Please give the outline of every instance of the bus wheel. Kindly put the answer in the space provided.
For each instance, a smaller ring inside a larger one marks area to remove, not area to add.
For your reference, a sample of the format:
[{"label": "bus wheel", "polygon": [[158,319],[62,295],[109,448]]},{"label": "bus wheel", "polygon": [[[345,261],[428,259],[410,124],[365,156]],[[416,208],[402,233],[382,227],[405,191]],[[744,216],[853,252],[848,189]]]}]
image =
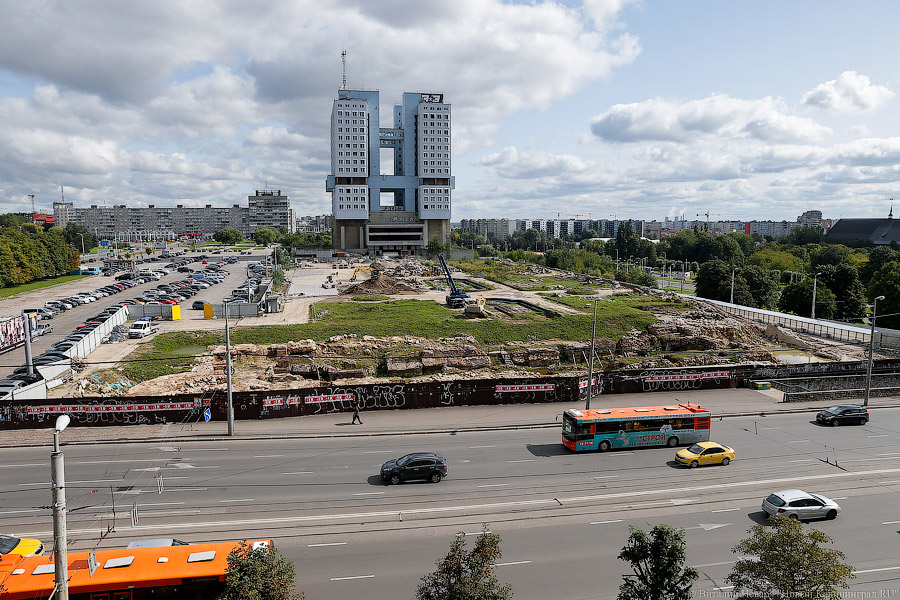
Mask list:
[{"label": "bus wheel", "polygon": [[670,447],[674,447],[678,445],[679,441],[679,439],[675,436],[671,436],[667,441],[667,446]]},{"label": "bus wheel", "polygon": [[609,442],[605,440],[601,441],[598,447],[600,452],[605,452],[609,450],[611,446]]}]

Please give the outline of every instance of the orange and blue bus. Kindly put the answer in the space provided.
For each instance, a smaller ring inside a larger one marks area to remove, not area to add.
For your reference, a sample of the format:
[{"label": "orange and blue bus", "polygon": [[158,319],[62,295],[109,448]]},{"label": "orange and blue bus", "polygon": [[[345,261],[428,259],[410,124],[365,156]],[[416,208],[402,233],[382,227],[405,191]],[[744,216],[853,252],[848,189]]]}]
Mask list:
[{"label": "orange and blue bus", "polygon": [[[97,565],[92,577],[89,571],[89,552],[71,552],[67,554],[70,600],[194,600],[200,598],[217,598],[223,590],[228,556],[240,543],[228,542],[95,551]],[[0,557],[0,597],[4,600],[33,600],[39,598],[50,598],[54,590],[54,562],[51,554],[24,558],[17,555],[8,554]],[[247,541],[251,548],[272,548],[271,540]]]},{"label": "orange and blue bus", "polygon": [[563,413],[562,426],[562,443],[572,451],[600,450],[606,451],[612,448],[635,448],[653,446],[675,446],[709,440],[710,412],[699,405],[679,404],[675,406],[657,406],[579,410],[571,408]]}]

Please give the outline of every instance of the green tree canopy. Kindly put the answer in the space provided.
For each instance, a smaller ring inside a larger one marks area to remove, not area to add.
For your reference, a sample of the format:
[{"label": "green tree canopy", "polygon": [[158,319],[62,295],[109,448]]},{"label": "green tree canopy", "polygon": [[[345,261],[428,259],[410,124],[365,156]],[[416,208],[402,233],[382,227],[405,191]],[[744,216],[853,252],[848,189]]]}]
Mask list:
[{"label": "green tree canopy", "polygon": [[639,528],[631,527],[628,541],[618,556],[620,560],[629,562],[634,574],[624,576],[624,580],[619,589],[618,600],[690,600],[692,596],[692,585],[700,576],[695,568],[685,566],[686,554],[686,547],[683,530],[677,530],[668,525],[657,525],[648,534]]},{"label": "green tree canopy", "polygon": [[[695,288],[697,296],[726,302],[730,301],[731,297],[732,273],[733,267],[724,261],[716,259],[705,262],[701,265],[695,279]],[[751,294],[749,286],[744,277],[737,274],[742,271],[739,269],[734,275],[734,303],[745,305],[754,305],[755,300]]]},{"label": "green tree canopy", "polygon": [[826,534],[815,529],[806,530],[800,522],[783,516],[776,516],[769,520],[774,526],[755,525],[749,531],[750,535],[732,549],[735,554],[747,557],[738,559],[726,581],[733,586],[738,599],[765,598],[771,600],[785,600],[797,598],[814,598],[818,600],[836,600],[841,597],[838,588],[848,588],[847,580],[854,578],[852,566],[843,562],[845,556],[843,552],[823,547],[833,541]]},{"label": "green tree canopy", "polygon": [[83,235],[84,250],[87,251],[99,245],[99,242],[95,235],[89,231],[86,227],[77,224],[73,222],[68,222],[65,227],[60,229],[60,232],[67,243],[81,251],[82,247],[82,237]]},{"label": "green tree canopy", "polygon": [[807,227],[805,226],[794,229],[789,235],[782,239],[787,243],[798,246],[808,244],[815,244],[822,243],[825,237],[824,232],[821,228]]},{"label": "green tree canopy", "polygon": [[876,320],[876,326],[895,329],[900,329],[900,307],[900,261],[894,261],[884,265],[874,274],[867,288],[867,294],[870,301],[876,297],[884,295],[885,299],[878,302]]},{"label": "green tree canopy", "polygon": [[[860,281],[857,270],[845,262],[837,265],[826,265],[821,267],[821,274],[818,280],[820,286],[824,284],[836,297],[836,318],[843,320],[859,320],[863,318],[866,304],[864,287]],[[817,315],[820,308],[817,307]]]},{"label": "green tree canopy", "polygon": [[427,252],[431,255],[441,254],[444,250],[444,245],[438,237],[432,237],[429,241],[426,247]]},{"label": "green tree canopy", "polygon": [[[746,266],[738,272],[738,276],[745,284],[739,287],[743,290],[745,285],[748,293],[752,299],[747,305],[765,309],[770,309],[775,307],[779,297],[780,290],[776,273],[757,266]],[[735,301],[738,297],[738,285],[736,280]]]},{"label": "green tree canopy", "polygon": [[869,252],[868,259],[859,269],[859,275],[860,279],[864,285],[868,285],[872,277],[881,267],[890,262],[896,261],[900,261],[900,252],[888,246],[879,246],[874,248]]},{"label": "green tree canopy", "polygon": [[295,592],[295,576],[294,565],[280,554],[275,548],[261,547],[254,550],[248,542],[243,542],[227,556],[228,565],[225,578],[225,590],[218,600],[302,600],[304,594]]},{"label": "green tree canopy", "polygon": [[254,241],[261,246],[267,246],[278,238],[278,234],[276,230],[270,227],[262,227],[257,229],[253,236]]},{"label": "green tree canopy", "polygon": [[847,246],[839,245],[820,245],[818,249],[812,252],[810,258],[812,272],[816,272],[826,265],[837,266],[844,263],[848,263],[850,257],[851,251]]},{"label": "green tree canopy", "polygon": [[215,232],[213,236],[214,240],[224,245],[233,245],[237,244],[243,240],[243,234],[237,228],[231,227],[227,227]]},{"label": "green tree canopy", "polygon": [[449,552],[444,558],[436,562],[437,570],[429,575],[424,576],[416,591],[416,600],[506,600],[512,598],[513,593],[510,584],[500,585],[493,573],[494,564],[502,555],[499,535],[490,533],[485,525],[470,553],[465,546],[465,534],[461,532],[456,535]]},{"label": "green tree canopy", "polygon": [[[796,282],[787,286],[783,290],[778,303],[779,310],[810,318],[811,313],[814,279],[808,276],[801,282]],[[837,311],[835,295],[825,286],[820,283],[816,287],[816,318],[834,319]]]},{"label": "green tree canopy", "polygon": [[803,268],[803,261],[799,258],[791,253],[773,248],[763,248],[752,254],[748,260],[748,264],[769,270],[786,271],[793,271],[800,272]]}]

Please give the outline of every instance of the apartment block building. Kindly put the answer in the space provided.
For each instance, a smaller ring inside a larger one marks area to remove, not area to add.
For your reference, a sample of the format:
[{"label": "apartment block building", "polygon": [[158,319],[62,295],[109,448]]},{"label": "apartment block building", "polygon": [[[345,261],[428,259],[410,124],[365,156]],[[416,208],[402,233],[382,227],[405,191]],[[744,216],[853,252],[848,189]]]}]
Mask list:
[{"label": "apartment block building", "polygon": [[326,190],[332,194],[333,244],[335,249],[374,253],[419,254],[431,239],[436,238],[444,244],[448,241],[450,231],[451,191],[455,186],[451,172],[451,106],[443,101],[443,93],[403,93],[401,104],[393,107],[393,127],[380,127],[380,108],[379,91],[341,89],[333,103],[331,119],[331,173],[326,180]]}]

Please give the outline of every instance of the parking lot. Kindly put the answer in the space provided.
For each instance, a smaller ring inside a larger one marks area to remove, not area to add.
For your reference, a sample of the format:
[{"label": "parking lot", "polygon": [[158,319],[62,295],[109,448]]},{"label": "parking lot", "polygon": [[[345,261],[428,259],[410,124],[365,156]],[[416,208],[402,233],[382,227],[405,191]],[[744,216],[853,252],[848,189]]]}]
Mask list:
[{"label": "parking lot", "polygon": [[[71,333],[86,320],[121,301],[135,298],[158,286],[184,280],[190,273],[173,271],[157,281],[151,280],[120,292],[83,305],[76,306],[40,323],[52,325],[52,331],[37,338],[32,345],[33,355],[37,356]],[[219,303],[247,280],[248,262],[261,260],[265,253],[259,250],[250,255],[241,256],[234,252],[215,255],[206,250],[201,252],[189,253],[179,258],[196,258],[205,254],[209,263],[193,262],[188,265],[193,271],[201,271],[209,265],[229,257],[237,258],[238,262],[220,266],[229,273],[222,281],[198,292],[187,300],[181,303],[183,324],[203,319],[203,310],[191,310],[192,303],[198,300],[211,303]],[[14,316],[20,314],[22,309],[35,309],[43,307],[49,301],[62,299],[84,291],[91,291],[116,282],[115,276],[94,275],[77,281],[23,293],[13,297],[0,300],[0,316]],[[0,355],[0,377],[5,377],[25,362],[24,346]],[[162,259],[137,265],[136,270],[167,268],[172,259]],[[196,325],[192,324],[183,328],[190,329]]]}]

